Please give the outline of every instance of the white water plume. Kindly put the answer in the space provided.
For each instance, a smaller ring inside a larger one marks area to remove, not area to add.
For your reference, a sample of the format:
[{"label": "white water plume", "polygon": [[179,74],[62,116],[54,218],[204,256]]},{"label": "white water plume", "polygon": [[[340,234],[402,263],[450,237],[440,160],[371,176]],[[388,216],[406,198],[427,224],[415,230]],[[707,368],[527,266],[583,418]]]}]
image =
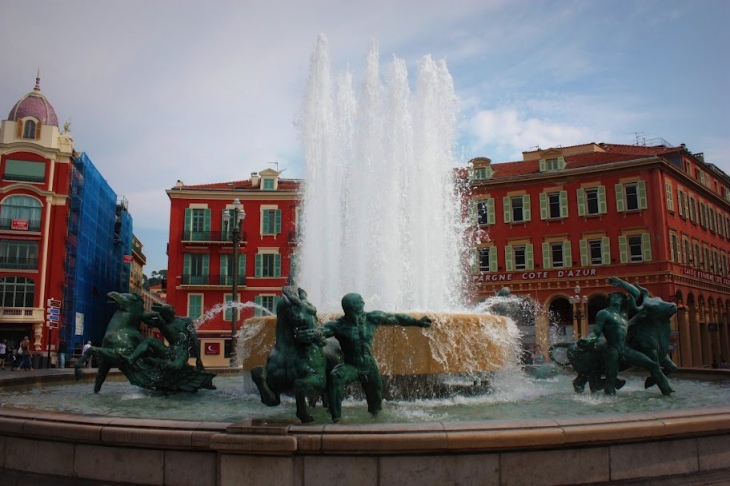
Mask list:
[{"label": "white water plume", "polygon": [[378,47],[375,42],[368,54],[362,82],[356,96],[351,72],[347,71],[333,81],[326,38],[320,34],[311,59],[310,73],[301,113],[300,126],[306,165],[303,232],[300,260],[301,270],[297,284],[308,291],[309,299],[324,311],[339,311],[342,296],[350,292],[361,293],[368,308],[388,310],[443,310],[461,308],[462,291],[461,264],[463,230],[453,178],[456,110],[457,106],[452,79],[444,61],[437,62],[426,56],[419,61],[414,93],[410,88],[405,60],[393,58],[385,72],[385,83],[381,78]]}]

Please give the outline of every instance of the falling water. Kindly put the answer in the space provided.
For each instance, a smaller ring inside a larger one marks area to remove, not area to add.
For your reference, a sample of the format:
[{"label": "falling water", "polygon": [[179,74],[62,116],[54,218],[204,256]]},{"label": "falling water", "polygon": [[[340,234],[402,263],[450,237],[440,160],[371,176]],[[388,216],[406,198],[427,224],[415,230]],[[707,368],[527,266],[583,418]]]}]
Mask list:
[{"label": "falling water", "polygon": [[304,220],[298,284],[308,291],[310,300],[324,311],[339,311],[341,297],[350,291],[362,294],[368,308],[388,310],[442,310],[459,308],[462,303],[461,255],[463,231],[453,177],[456,109],[456,99],[452,80],[445,63],[425,56],[418,62],[415,89],[411,92],[405,60],[394,57],[381,76],[378,47],[375,42],[367,56],[366,68],[356,95],[352,73],[348,70],[334,78],[331,70],[326,37],[320,34],[311,58],[310,72],[302,109],[300,125],[306,164]]}]

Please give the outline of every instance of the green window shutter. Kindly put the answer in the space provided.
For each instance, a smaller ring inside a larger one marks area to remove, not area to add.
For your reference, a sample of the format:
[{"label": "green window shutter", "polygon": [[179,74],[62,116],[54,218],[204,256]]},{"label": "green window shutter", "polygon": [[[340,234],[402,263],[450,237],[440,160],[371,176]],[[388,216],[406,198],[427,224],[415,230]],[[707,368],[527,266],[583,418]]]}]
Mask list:
[{"label": "green window shutter", "polygon": [[503,197],[504,218],[504,222],[506,223],[510,223],[511,221],[511,201],[509,197]]},{"label": "green window shutter", "polygon": [[527,270],[533,270],[534,268],[534,258],[533,245],[531,244],[527,244],[525,248],[526,252],[526,264]]},{"label": "green window shutter", "polygon": [[275,254],[274,259],[274,277],[280,277],[281,275],[281,255],[279,254]]},{"label": "green window shutter", "polygon": [[522,196],[523,200],[523,211],[524,221],[531,221],[530,195],[524,195]]},{"label": "green window shutter", "polygon": [[269,217],[268,219],[269,210],[263,210],[261,211],[262,223],[262,234],[269,234],[271,233],[271,229],[269,227]]},{"label": "green window shutter", "polygon": [[259,254],[255,254],[255,277],[261,277],[262,275],[262,261],[263,255]]},{"label": "green window shutter", "polygon": [[617,212],[624,212],[624,190],[622,184],[615,184],[616,202],[616,208]]},{"label": "green window shutter", "polygon": [[490,272],[497,272],[498,270],[498,255],[497,248],[495,247],[490,247],[489,255],[490,261]]},{"label": "green window shutter", "polygon": [[228,255],[222,254],[220,257],[219,274],[221,278],[220,282],[223,286],[228,284],[226,277],[228,276]]},{"label": "green window shutter", "polygon": [[564,267],[572,267],[572,262],[571,241],[567,240],[563,242],[563,262]]},{"label": "green window shutter", "polygon": [[477,274],[478,272],[478,260],[477,256],[478,252],[477,249],[473,248],[471,249],[470,250],[470,260],[471,266],[470,264],[472,274]]},{"label": "green window shutter", "polygon": [[195,319],[199,318],[202,314],[202,295],[188,295],[188,315],[191,319]]},{"label": "green window shutter", "polygon": [[581,266],[588,266],[589,259],[588,258],[588,244],[586,240],[582,239],[580,242]]},{"label": "green window shutter", "polygon": [[547,168],[546,167],[546,163],[545,159],[540,159],[539,162],[539,171],[542,172],[546,172]]},{"label": "green window shutter", "polygon": [[545,220],[548,219],[548,212],[547,205],[548,207],[547,198],[547,194],[543,192],[544,193],[540,193],[539,197],[540,203],[540,214],[541,220]]},{"label": "green window shutter", "polygon": [[[232,318],[232,310],[230,307],[226,307],[224,313],[224,317],[222,318],[226,321],[230,321]],[[232,296],[231,294],[227,294],[224,296],[224,300],[225,304],[232,302]]]},{"label": "green window shutter", "polygon": [[558,166],[559,170],[563,170],[565,168],[566,164],[564,157],[559,157],[558,160]]},{"label": "green window shutter", "polygon": [[620,259],[621,263],[627,263],[629,258],[628,257],[628,246],[627,237],[623,236],[619,236],[619,243]]},{"label": "green window shutter", "polygon": [[468,168],[468,179],[469,181],[473,181],[474,179],[474,169],[472,168]]},{"label": "green window shutter", "polygon": [[204,212],[204,226],[203,230],[207,232],[211,231],[210,230],[211,220],[211,210],[209,209],[205,209]]},{"label": "green window shutter", "polygon": [[673,192],[671,184],[665,181],[666,201],[668,210],[673,211],[674,211],[674,207]]},{"label": "green window shutter", "polygon": [[185,208],[184,230],[185,234],[188,235],[188,238],[191,239],[190,236],[191,227],[192,215],[192,209],[190,208]]},{"label": "green window shutter", "polygon": [[478,221],[477,213],[478,215],[477,206],[477,202],[474,200],[469,200],[469,204],[468,213],[469,220],[472,225],[477,225]]},{"label": "green window shutter", "polygon": [[567,191],[560,191],[560,203],[561,217],[563,218],[567,218],[569,214],[568,204],[568,200]]},{"label": "green window shutter", "polygon": [[545,270],[551,268],[551,263],[550,244],[546,242],[542,242],[542,248],[543,266]]},{"label": "green window shutter", "polygon": [[202,260],[202,272],[203,276],[208,276],[209,274],[209,254],[204,254]]},{"label": "green window shutter", "polygon": [[495,224],[495,206],[494,199],[490,197],[487,201],[487,208],[488,216],[487,214],[488,224],[493,225]]},{"label": "green window shutter", "polygon": [[275,210],[275,226],[274,233],[277,234],[281,234],[281,211],[282,210],[279,209]]},{"label": "green window shutter", "polygon": [[639,207],[641,209],[647,209],[648,205],[647,206],[647,201],[646,186],[644,181],[639,181],[637,185],[638,189]]},{"label": "green window shutter", "polygon": [[506,271],[512,271],[513,269],[513,261],[512,246],[507,245],[509,246],[505,246],[505,261]]},{"label": "green window shutter", "polygon": [[603,237],[601,242],[602,256],[602,262],[604,265],[608,265],[611,263],[610,246],[610,237]]},{"label": "green window shutter", "polygon": [[[257,295],[256,297],[255,295],[254,301],[256,305],[261,306],[262,304],[262,300],[261,296]],[[263,315],[263,311],[258,307],[255,307],[254,316],[259,316]]]},{"label": "green window shutter", "polygon": [[238,261],[238,274],[239,278],[246,275],[246,255],[244,254],[240,254],[239,252]]},{"label": "green window shutter", "polygon": [[599,212],[601,214],[606,214],[607,212],[606,194],[605,190],[605,186],[599,186],[598,189]]},{"label": "green window shutter", "polygon": [[577,194],[578,216],[585,216],[586,212],[586,196],[585,191],[582,187],[577,190]]},{"label": "green window shutter", "polygon": [[678,189],[677,190],[677,207],[678,213],[680,217],[684,217],[684,209],[682,197],[682,191]]},{"label": "green window shutter", "polygon": [[641,238],[642,236],[642,251],[643,261],[647,262],[652,260],[652,255],[650,237],[650,233],[642,233]]},{"label": "green window shutter", "polygon": [[183,274],[186,275],[190,275],[191,271],[191,255],[186,253],[185,255],[184,253],[183,266]]}]

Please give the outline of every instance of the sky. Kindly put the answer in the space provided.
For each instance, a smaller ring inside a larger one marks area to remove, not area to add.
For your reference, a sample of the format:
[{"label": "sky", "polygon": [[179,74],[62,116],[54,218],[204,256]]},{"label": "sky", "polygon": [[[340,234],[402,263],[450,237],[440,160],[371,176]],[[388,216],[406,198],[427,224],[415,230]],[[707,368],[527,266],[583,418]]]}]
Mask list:
[{"label": "sky", "polygon": [[412,74],[423,55],[445,60],[453,78],[459,105],[457,160],[464,166],[472,157],[489,157],[494,162],[520,160],[522,151],[592,142],[649,143],[660,138],[705,154],[705,160],[730,173],[730,82],[730,2],[724,0],[608,1],[471,0],[269,1],[126,1],[66,0],[62,2],[0,0],[0,111],[8,110],[34,86],[36,73],[40,68],[42,92],[56,109],[61,125],[69,120],[76,150],[86,153],[117,194],[125,196],[147,259],[146,274],[166,268],[170,202],[165,192],[179,179],[188,184],[244,180],[253,172],[278,167],[288,179],[304,177],[302,151],[295,120],[300,109],[311,56],[318,34],[326,34],[334,72],[351,69],[358,80],[373,40],[380,45],[381,68],[394,55],[405,60]]}]

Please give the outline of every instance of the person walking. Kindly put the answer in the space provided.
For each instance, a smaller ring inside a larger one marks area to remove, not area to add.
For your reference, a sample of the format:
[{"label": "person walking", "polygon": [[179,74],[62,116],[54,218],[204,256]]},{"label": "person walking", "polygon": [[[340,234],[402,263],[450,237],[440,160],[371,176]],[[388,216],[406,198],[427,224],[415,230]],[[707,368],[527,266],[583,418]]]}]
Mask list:
[{"label": "person walking", "polygon": [[28,336],[25,336],[23,340],[21,341],[19,350],[19,354],[21,357],[20,368],[26,371],[33,370],[31,359],[30,344]]},{"label": "person walking", "polygon": [[[83,356],[86,352],[88,349],[92,347],[92,341],[89,340],[84,346],[83,346],[81,355]],[[87,359],[89,360],[87,361],[85,367],[90,368],[91,366],[91,359]]]},{"label": "person walking", "polygon": [[58,362],[58,368],[62,369],[65,368],[66,355],[67,349],[67,345],[64,339],[60,338],[58,346],[57,354]]},{"label": "person walking", "polygon": [[1,342],[0,340],[0,369],[5,370],[5,366],[7,355],[7,340],[3,338]]}]

